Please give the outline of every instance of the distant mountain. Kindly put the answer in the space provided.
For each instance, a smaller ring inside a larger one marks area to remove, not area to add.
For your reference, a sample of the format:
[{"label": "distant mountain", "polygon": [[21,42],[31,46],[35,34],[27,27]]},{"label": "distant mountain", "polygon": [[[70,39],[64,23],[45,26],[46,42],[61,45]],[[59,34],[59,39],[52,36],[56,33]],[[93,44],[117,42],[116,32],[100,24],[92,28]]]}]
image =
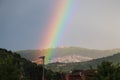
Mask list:
[{"label": "distant mountain", "polygon": [[91,49],[76,47],[58,47],[60,48],[55,48],[40,50],[29,50],[15,51],[18,53],[23,57],[29,60],[33,61],[38,60],[39,55],[40,56],[44,56],[42,55],[44,54],[48,51],[50,50],[54,50],[54,57],[52,59],[51,58],[49,62],[80,62],[89,60],[94,59],[105,57],[115,54],[119,52],[120,52],[120,49],[106,50],[99,50]]}]

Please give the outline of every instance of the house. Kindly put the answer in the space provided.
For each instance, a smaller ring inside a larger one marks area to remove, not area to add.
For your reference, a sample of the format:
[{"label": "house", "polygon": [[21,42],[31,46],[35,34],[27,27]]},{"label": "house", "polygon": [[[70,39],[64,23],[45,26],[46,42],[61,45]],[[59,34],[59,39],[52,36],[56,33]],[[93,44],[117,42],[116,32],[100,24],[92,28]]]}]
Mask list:
[{"label": "house", "polygon": [[[86,77],[89,78],[93,77],[92,76],[91,70],[75,70],[71,72],[66,74],[65,79],[66,80],[86,80]],[[96,71],[95,69],[94,71]]]}]

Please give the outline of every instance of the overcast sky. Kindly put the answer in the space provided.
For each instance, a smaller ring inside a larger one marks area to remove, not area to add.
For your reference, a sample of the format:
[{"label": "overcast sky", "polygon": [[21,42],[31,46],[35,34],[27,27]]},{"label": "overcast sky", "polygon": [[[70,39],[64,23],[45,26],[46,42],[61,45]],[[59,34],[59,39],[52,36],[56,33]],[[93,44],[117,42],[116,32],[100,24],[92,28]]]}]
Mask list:
[{"label": "overcast sky", "polygon": [[[64,28],[68,30],[64,30],[61,36],[61,40],[58,44],[58,46],[77,46],[87,48],[101,49],[105,49],[120,48],[120,0],[74,0],[72,5],[71,10],[74,14],[68,17],[73,20],[70,20],[73,22],[69,23],[67,23],[68,25]],[[53,13],[51,12],[56,6],[57,0],[0,0],[0,47],[12,50],[32,49],[38,49],[38,45],[42,39],[44,35],[45,25],[49,22],[50,18],[50,15]]]}]

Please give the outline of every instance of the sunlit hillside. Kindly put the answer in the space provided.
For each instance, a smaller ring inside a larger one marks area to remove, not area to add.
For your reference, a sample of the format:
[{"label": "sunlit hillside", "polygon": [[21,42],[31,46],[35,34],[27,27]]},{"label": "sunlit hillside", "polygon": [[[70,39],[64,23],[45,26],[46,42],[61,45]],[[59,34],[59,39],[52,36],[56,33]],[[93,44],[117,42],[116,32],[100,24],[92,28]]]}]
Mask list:
[{"label": "sunlit hillside", "polygon": [[[61,48],[53,48],[55,49],[52,48],[51,50],[54,50],[55,54],[54,52],[54,57],[51,57],[53,58],[48,61],[51,62],[58,62],[56,61],[61,62],[60,59],[61,59],[63,63],[64,61],[62,60],[70,60],[66,58],[69,58],[73,56],[73,55],[80,56],[81,56],[81,61],[80,60],[76,60],[76,62],[80,61],[81,62],[82,61],[86,61],[84,60],[86,56],[88,59],[87,60],[95,59],[109,56],[117,53],[120,52],[120,49],[106,50],[101,50],[91,49],[76,47],[65,47]],[[29,50],[15,51],[18,53],[23,57],[32,61],[38,60],[38,57],[44,55],[42,54],[46,54],[47,51],[51,49],[45,49],[43,50]],[[75,62],[74,59],[73,62]]]}]

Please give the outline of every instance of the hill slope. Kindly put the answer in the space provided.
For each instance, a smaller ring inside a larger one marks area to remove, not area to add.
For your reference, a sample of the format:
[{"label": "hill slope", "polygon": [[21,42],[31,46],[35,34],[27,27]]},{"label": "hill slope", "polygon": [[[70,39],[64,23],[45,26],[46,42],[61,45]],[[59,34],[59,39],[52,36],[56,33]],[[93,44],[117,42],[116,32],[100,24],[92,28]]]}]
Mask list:
[{"label": "hill slope", "polygon": [[62,48],[57,48],[51,49],[37,50],[27,50],[17,51],[17,53],[18,53],[23,57],[32,61],[37,60],[39,56],[41,56],[47,52],[49,50],[54,50],[54,56],[51,61],[54,62],[56,62],[52,60],[57,60],[54,58],[58,58],[65,57],[66,59],[66,56],[70,56],[75,55],[83,57],[86,57],[95,59],[104,57],[112,55],[116,53],[120,52],[120,49],[108,50],[101,50],[89,49],[77,47],[66,47]]},{"label": "hill slope", "polygon": [[96,66],[102,63],[100,62],[107,61],[115,63],[113,64],[120,63],[120,53],[116,53],[118,54],[115,54],[111,56],[101,58],[92,60],[90,61],[83,62],[69,63],[65,64],[67,63],[55,63],[49,64],[48,63],[47,68],[49,68],[56,71],[66,71],[64,72],[69,71],[75,69],[89,69],[91,65],[94,69],[95,68],[98,67]]}]

